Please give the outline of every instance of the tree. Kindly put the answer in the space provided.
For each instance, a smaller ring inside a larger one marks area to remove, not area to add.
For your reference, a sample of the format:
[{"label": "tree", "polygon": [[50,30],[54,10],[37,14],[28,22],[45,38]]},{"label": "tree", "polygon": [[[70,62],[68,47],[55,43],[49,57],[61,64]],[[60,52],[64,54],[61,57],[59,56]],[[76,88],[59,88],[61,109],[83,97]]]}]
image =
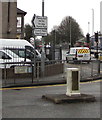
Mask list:
[{"label": "tree", "polygon": [[27,24],[25,26],[25,39],[28,40],[30,43],[29,39],[30,41],[31,36],[32,38],[32,33],[33,27],[31,25]]},{"label": "tree", "polygon": [[84,37],[83,33],[79,25],[76,21],[76,20],[69,16],[68,16],[64,18],[59,26],[54,27],[53,29],[47,37],[47,40],[50,41],[54,41],[55,37],[56,38],[55,43],[58,44],[62,44],[63,42],[68,43],[70,43],[70,38],[71,36],[71,41],[72,47],[74,45],[76,41]]},{"label": "tree", "polygon": [[76,21],[76,20],[69,16],[67,16],[67,18],[66,16],[64,20],[62,20],[62,21],[58,29],[58,30],[60,37],[61,40],[59,41],[64,41],[68,43],[70,43],[70,36],[71,38],[71,44],[74,45],[76,41],[83,37],[84,36],[81,29],[80,29],[79,25]]}]

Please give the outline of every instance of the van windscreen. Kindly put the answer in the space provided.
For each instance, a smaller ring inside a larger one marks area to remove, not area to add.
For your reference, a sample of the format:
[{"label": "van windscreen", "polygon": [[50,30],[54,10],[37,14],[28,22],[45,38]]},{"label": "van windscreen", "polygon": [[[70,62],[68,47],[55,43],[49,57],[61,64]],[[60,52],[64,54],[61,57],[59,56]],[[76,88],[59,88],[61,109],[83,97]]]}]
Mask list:
[{"label": "van windscreen", "polygon": [[[20,57],[25,58],[25,57],[29,59],[33,59],[34,57],[34,52],[28,49],[24,49],[20,48],[19,49],[17,48],[9,48],[9,50],[10,50]],[[36,50],[36,58],[38,54]]]},{"label": "van windscreen", "polygon": [[75,54],[76,53],[76,49],[70,49],[70,54]]}]

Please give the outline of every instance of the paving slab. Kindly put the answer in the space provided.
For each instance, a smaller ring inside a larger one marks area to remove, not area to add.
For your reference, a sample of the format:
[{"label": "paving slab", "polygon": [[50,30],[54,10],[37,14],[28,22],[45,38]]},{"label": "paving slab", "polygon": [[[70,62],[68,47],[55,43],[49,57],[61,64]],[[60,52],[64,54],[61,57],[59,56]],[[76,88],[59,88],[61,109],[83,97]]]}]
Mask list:
[{"label": "paving slab", "polygon": [[94,96],[92,95],[85,94],[75,95],[68,96],[65,94],[45,94],[47,95],[42,95],[42,98],[48,100],[49,100],[57,104],[64,103],[71,103],[84,102],[95,102],[96,100]]}]

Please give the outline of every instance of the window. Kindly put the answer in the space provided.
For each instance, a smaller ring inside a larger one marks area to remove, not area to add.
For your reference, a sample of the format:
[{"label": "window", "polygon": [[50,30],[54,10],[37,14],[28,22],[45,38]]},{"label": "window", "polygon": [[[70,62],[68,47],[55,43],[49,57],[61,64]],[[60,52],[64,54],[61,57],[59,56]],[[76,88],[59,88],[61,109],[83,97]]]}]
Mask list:
[{"label": "window", "polygon": [[[20,57],[25,58],[25,57],[31,60],[34,58],[34,49],[25,48],[27,49],[19,48],[9,48],[9,50],[10,50]],[[37,50],[36,53],[36,59],[38,55],[38,54]]]},{"label": "window", "polygon": [[0,58],[3,59],[11,59],[11,57],[4,53],[5,52],[0,51]]}]

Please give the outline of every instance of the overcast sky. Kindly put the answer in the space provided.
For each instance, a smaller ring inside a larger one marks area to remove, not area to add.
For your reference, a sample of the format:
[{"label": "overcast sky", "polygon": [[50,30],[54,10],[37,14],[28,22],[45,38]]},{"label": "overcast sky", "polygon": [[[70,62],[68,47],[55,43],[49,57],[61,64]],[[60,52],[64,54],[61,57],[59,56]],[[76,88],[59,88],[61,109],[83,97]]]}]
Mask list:
[{"label": "overcast sky", "polygon": [[[59,25],[60,25],[61,21],[67,16],[72,16],[78,23],[83,31],[84,35],[86,35],[89,30],[90,35],[91,33],[92,35],[92,9],[94,9],[94,32],[96,32],[100,30],[100,1],[102,1],[102,0],[44,0],[45,4],[45,11],[44,15],[48,17],[48,32],[50,32],[53,28],[54,26]],[[39,15],[37,16],[42,16],[42,0],[17,0],[17,7],[27,12],[27,15],[25,17],[25,24],[31,24],[31,20],[34,14]],[[87,23],[89,22],[90,24]]]}]

